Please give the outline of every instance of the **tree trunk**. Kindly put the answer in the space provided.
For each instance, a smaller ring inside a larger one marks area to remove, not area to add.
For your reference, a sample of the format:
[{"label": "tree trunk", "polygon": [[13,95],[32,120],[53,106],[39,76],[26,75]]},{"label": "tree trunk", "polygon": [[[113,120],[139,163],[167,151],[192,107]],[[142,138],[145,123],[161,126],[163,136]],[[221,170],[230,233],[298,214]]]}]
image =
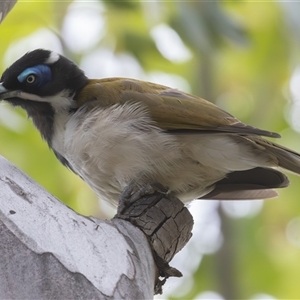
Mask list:
[{"label": "tree trunk", "polygon": [[132,184],[122,193],[117,215],[113,220],[105,221],[79,215],[44,190],[0,155],[0,299],[145,299],[152,299],[154,293],[162,293],[162,287],[169,276],[182,276],[180,272],[168,264],[177,252],[183,248],[191,237],[193,219],[181,201],[169,194],[158,184],[147,185],[138,189]]},{"label": "tree trunk", "polygon": [[155,282],[155,265],[150,247],[146,237],[142,231],[126,221],[118,219],[103,221],[79,215],[44,190],[4,158],[0,157],[0,299],[149,299],[153,298],[153,294]]}]

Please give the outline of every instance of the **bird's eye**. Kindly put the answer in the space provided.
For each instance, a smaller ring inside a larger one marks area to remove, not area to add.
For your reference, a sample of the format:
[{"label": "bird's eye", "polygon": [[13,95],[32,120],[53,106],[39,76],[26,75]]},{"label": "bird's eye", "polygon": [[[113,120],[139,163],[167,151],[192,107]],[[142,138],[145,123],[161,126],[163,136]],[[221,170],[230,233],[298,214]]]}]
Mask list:
[{"label": "bird's eye", "polygon": [[28,84],[33,84],[36,80],[36,75],[32,74],[31,74],[27,76],[26,81]]},{"label": "bird's eye", "polygon": [[50,82],[52,78],[52,73],[50,67],[46,65],[43,65],[39,64],[41,65],[36,65],[28,68],[24,70],[17,76],[17,80],[21,83],[26,85],[27,88],[39,88]]}]

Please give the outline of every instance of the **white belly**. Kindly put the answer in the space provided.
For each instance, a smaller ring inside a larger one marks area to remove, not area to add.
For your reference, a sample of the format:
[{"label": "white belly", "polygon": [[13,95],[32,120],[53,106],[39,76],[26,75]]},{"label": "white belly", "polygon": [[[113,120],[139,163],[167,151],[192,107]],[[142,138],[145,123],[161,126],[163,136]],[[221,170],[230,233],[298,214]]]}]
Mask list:
[{"label": "white belly", "polygon": [[116,204],[121,191],[134,179],[142,184],[148,182],[159,182],[173,191],[181,200],[185,202],[206,194],[212,189],[215,182],[225,177],[229,170],[243,170],[252,168],[262,164],[267,164],[267,158],[257,159],[257,155],[253,155],[251,147],[247,145],[239,145],[228,135],[172,135],[163,132],[155,126],[142,108],[135,104],[126,104],[124,105],[94,110],[86,114],[79,111],[66,122],[64,136],[55,134],[54,141],[55,149],[69,161],[73,169],[87,182],[100,198]]}]

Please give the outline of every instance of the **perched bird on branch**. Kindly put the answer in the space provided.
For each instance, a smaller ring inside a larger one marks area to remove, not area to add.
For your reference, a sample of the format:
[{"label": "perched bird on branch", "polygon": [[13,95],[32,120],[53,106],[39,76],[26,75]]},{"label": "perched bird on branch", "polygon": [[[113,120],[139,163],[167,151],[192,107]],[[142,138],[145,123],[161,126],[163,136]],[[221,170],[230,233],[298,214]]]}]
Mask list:
[{"label": "perched bird on branch", "polygon": [[0,98],[25,110],[60,162],[77,174],[89,185],[100,198],[115,204],[122,190],[133,181],[140,185],[147,183],[157,182],[169,188],[172,193],[184,202],[197,198],[212,199],[258,199],[274,197],[278,194],[273,189],[288,186],[289,182],[286,176],[276,169],[280,168],[300,174],[300,154],[267,140],[262,137],[279,138],[278,134],[248,126],[208,101],[172,88],[151,83],[125,78],[90,79],[71,61],[59,54],[46,50],[38,49],[24,55],[5,71],[0,80]]}]

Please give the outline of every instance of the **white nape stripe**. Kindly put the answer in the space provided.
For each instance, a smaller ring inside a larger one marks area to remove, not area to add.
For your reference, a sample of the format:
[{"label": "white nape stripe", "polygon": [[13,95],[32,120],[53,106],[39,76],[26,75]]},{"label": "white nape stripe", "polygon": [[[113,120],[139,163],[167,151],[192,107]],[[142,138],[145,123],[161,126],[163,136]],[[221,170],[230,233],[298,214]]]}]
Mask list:
[{"label": "white nape stripe", "polygon": [[57,53],[52,51],[49,56],[44,62],[46,64],[50,65],[58,61],[60,57],[61,56]]},{"label": "white nape stripe", "polygon": [[69,96],[70,92],[68,90],[64,90],[54,95],[41,97],[37,95],[24,92],[20,91],[17,96],[19,98],[30,101],[46,102],[50,104],[51,104],[55,111],[60,111],[66,109],[68,109],[74,106],[75,106],[75,101],[71,95],[71,97]]}]

